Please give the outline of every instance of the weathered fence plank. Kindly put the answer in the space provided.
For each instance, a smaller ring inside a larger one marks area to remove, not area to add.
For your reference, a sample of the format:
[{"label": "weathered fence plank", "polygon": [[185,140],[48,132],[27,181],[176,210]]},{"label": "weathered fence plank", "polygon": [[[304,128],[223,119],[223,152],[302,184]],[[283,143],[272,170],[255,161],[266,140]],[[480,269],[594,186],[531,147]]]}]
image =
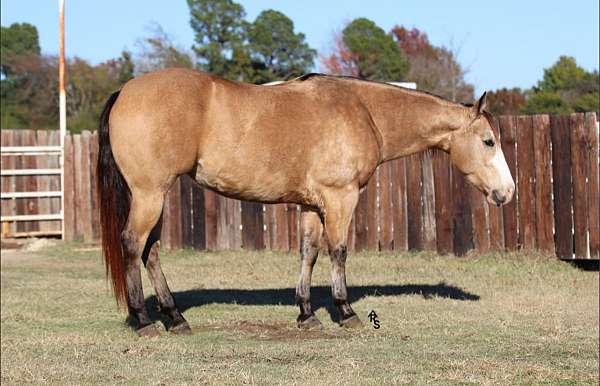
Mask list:
[{"label": "weathered fence plank", "polygon": [[585,118],[585,134],[587,146],[589,150],[588,187],[589,226],[589,242],[590,258],[600,259],[600,197],[599,174],[599,141],[598,116],[594,113],[586,113]]},{"label": "weathered fence plank", "polygon": [[263,225],[263,205],[259,203],[242,201],[241,208],[242,206],[242,245],[244,249],[251,250],[259,250],[265,248]]},{"label": "weathered fence plank", "polygon": [[355,249],[358,251],[362,251],[367,249],[367,224],[368,202],[368,193],[366,188],[360,194],[354,216],[355,218]]},{"label": "weathered fence plank", "polygon": [[80,173],[81,195],[77,196],[81,202],[81,213],[77,215],[81,217],[81,230],[84,242],[89,242],[93,241],[92,224],[91,188],[90,152],[90,141],[91,133],[88,131],[83,131],[80,138],[81,142],[81,166]]},{"label": "weathered fence plank", "polygon": [[533,134],[533,122],[531,116],[520,116],[517,120],[517,162],[518,168],[517,172],[518,196],[518,211],[519,233],[519,240],[522,248],[530,250],[536,248],[536,235],[535,212],[536,203],[535,192],[535,170],[534,157]]},{"label": "weathered fence plank", "polygon": [[[17,214],[16,199],[3,199],[1,205],[2,215],[8,216]],[[16,191],[15,182],[15,176],[2,176],[0,179],[2,192],[12,192]],[[1,146],[14,146],[14,131],[10,130],[1,130]],[[1,156],[1,168],[4,170],[8,170],[15,169],[15,156]],[[2,235],[15,233],[16,229],[16,225],[15,222],[6,222],[2,224]]]},{"label": "weathered fence plank", "polygon": [[181,216],[181,233],[182,245],[185,247],[193,247],[193,235],[194,231],[193,226],[193,215],[192,188],[193,182],[188,175],[179,176],[180,182],[180,194]]},{"label": "weathered fence plank", "polygon": [[289,248],[292,251],[299,251],[300,247],[300,237],[299,221],[300,217],[299,212],[299,206],[295,204],[287,204],[288,216],[288,226]]},{"label": "weathered fence plank", "polygon": [[551,128],[552,150],[553,185],[555,236],[555,243],[556,253],[559,258],[566,259],[571,259],[573,256],[573,235],[572,231],[573,223],[572,214],[571,151],[571,132],[569,124],[569,117],[563,116],[550,116]]},{"label": "weathered fence plank", "polygon": [[436,248],[438,253],[444,255],[453,252],[453,207],[452,190],[450,174],[451,167],[450,158],[447,154],[441,151],[436,151],[433,157],[433,163],[435,187],[435,203],[436,225]]},{"label": "weathered fence plank", "polygon": [[462,173],[453,165],[451,173],[453,212],[453,242],[454,254],[458,256],[464,255],[473,248],[473,236],[471,206],[469,200],[469,196],[467,183]]},{"label": "weathered fence plank", "polygon": [[423,249],[422,225],[423,224],[422,215],[422,179],[421,164],[419,154],[407,156],[406,178],[407,184],[407,210],[408,240],[408,249],[413,250],[419,250]]},{"label": "weathered fence plank", "polygon": [[485,196],[473,186],[468,186],[468,193],[471,206],[472,215],[473,231],[474,248],[483,253],[490,251],[490,243],[488,219],[488,205]]},{"label": "weathered fence plank", "polygon": [[431,157],[432,151],[426,151],[420,153],[422,180],[422,216],[423,220],[422,229],[422,247],[426,250],[436,250],[436,230],[435,207],[435,193],[432,162]]},{"label": "weathered fence plank", "polygon": [[553,230],[554,226],[553,217],[552,186],[551,179],[552,179],[551,168],[550,123],[548,115],[535,115],[533,118],[533,124],[535,160],[535,198],[536,202],[535,213],[535,217],[537,241],[537,248],[546,251],[554,251],[555,247],[554,245]]},{"label": "weathered fence plank", "polygon": [[589,234],[588,217],[589,213],[588,206],[588,188],[586,179],[589,174],[589,150],[587,149],[584,128],[584,114],[572,114],[570,118],[571,136],[571,152],[573,195],[573,213],[574,235],[574,244],[575,258],[588,258],[588,246]]},{"label": "weathered fence plank", "polygon": [[380,198],[379,214],[380,224],[380,250],[393,250],[393,232],[392,201],[391,197],[392,193],[391,174],[391,163],[387,163],[379,166]]},{"label": "weathered fence plank", "polygon": [[378,175],[377,170],[370,179],[366,187],[368,201],[367,202],[367,245],[369,250],[378,250],[379,246],[378,224],[377,207],[378,190],[377,186]]},{"label": "weathered fence plank", "polygon": [[[25,214],[33,215],[39,213],[38,202],[39,198],[30,198],[24,199],[25,203]],[[24,140],[23,145],[30,146],[36,146],[36,134],[35,130],[26,130],[24,133]],[[37,191],[37,176],[22,177],[25,179],[25,191],[30,192]],[[31,156],[26,156],[24,157],[23,167],[27,169],[37,169],[37,157]],[[39,222],[36,221],[32,222],[26,222],[23,229],[27,232],[34,232],[39,231]]]},{"label": "weathered fence plank", "polygon": [[398,160],[392,161],[392,198],[393,218],[394,250],[404,251],[408,249],[407,230],[407,211],[406,188],[406,159],[404,158]]},{"label": "weathered fence plank", "polygon": [[75,217],[76,213],[75,206],[75,182],[74,155],[73,136],[66,136],[65,140],[64,157],[64,201],[65,207],[63,212],[64,214],[64,239],[68,241],[74,241],[76,234],[76,224]]},{"label": "weathered fence plank", "polygon": [[97,132],[94,132],[90,138],[89,150],[90,154],[91,190],[90,194],[91,198],[90,205],[91,203],[92,221],[92,240],[100,240],[100,230],[99,201],[97,189],[97,172],[98,146],[98,139]]},{"label": "weathered fence plank", "polygon": [[192,238],[192,245],[194,249],[203,250],[207,248],[207,244],[206,240],[207,236],[206,223],[205,196],[205,190],[193,182],[191,188],[192,218],[192,225],[193,229]]}]

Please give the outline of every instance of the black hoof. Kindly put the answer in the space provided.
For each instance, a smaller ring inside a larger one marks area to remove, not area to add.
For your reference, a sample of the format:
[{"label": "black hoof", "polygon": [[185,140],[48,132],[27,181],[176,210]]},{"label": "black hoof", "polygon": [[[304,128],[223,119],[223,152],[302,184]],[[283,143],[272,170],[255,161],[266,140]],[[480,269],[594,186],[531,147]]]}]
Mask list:
[{"label": "black hoof", "polygon": [[189,325],[186,321],[184,321],[170,327],[169,332],[179,335],[192,335],[192,331]]},{"label": "black hoof", "polygon": [[297,327],[303,329],[309,329],[322,328],[322,325],[318,318],[314,315],[311,315],[303,319],[300,315],[297,320]]},{"label": "black hoof", "polygon": [[349,328],[352,329],[357,328],[361,328],[363,325],[361,321],[357,315],[353,315],[349,317],[340,321],[340,325],[345,328]]},{"label": "black hoof", "polygon": [[141,337],[147,338],[151,338],[160,336],[160,334],[158,330],[154,324],[150,324],[136,329],[136,333]]}]

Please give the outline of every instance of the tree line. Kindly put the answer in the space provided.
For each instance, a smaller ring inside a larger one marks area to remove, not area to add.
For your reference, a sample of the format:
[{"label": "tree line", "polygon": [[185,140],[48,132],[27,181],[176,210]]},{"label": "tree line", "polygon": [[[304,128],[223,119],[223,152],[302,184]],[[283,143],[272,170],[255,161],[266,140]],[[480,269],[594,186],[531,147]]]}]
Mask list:
[{"label": "tree line", "polygon": [[[99,115],[107,96],[134,76],[167,67],[196,68],[234,80],[259,84],[296,77],[313,70],[318,56],[321,72],[380,81],[415,81],[419,89],[459,102],[468,103],[474,99],[474,87],[464,79],[468,71],[458,62],[459,50],[431,44],[426,33],[416,28],[410,29],[397,25],[387,32],[367,18],[354,19],[332,36],[331,49],[319,53],[308,45],[304,34],[296,31],[292,20],[283,13],[271,9],[263,11],[252,21],[247,20],[243,6],[232,0],[187,0],[190,13],[190,24],[195,36],[193,47],[181,47],[157,24],[150,26],[147,35],[138,39],[134,51],[123,51],[119,57],[94,65],[78,57],[67,59],[67,117],[69,130],[75,132],[96,127]],[[0,97],[1,109],[0,122],[1,128],[55,128],[58,124],[57,57],[41,53],[37,28],[29,23],[16,23],[6,27],[2,25]],[[599,109],[598,71],[589,72],[579,67],[573,58],[561,56],[554,65],[544,71],[543,78],[530,90],[502,89],[491,92],[488,101],[491,111],[496,114],[566,113],[576,111],[594,111]]]}]

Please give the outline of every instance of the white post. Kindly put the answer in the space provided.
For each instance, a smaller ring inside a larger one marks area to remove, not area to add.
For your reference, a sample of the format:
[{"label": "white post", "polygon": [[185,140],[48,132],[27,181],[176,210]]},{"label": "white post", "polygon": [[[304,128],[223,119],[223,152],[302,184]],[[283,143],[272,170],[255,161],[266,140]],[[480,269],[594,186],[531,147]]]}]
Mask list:
[{"label": "white post", "polygon": [[64,0],[59,0],[59,114],[60,144],[60,154],[59,161],[61,173],[60,172],[61,198],[61,207],[60,211],[61,219],[61,236],[64,241],[65,235],[65,223],[64,208],[65,204],[64,173],[64,151],[66,131],[66,104],[65,81],[65,50],[64,27]]}]

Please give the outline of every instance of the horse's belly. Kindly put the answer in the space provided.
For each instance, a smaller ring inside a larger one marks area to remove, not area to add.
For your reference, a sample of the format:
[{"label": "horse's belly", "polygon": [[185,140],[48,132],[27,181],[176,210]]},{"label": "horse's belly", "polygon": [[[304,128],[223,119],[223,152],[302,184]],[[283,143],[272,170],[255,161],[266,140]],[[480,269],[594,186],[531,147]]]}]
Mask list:
[{"label": "horse's belly", "polygon": [[294,180],[294,173],[282,170],[270,170],[259,165],[254,165],[253,169],[245,165],[237,165],[233,162],[227,162],[223,165],[214,165],[208,160],[201,160],[197,162],[197,168],[195,178],[197,182],[226,196],[239,199],[266,202],[297,202],[302,203],[304,200],[300,181]]}]

